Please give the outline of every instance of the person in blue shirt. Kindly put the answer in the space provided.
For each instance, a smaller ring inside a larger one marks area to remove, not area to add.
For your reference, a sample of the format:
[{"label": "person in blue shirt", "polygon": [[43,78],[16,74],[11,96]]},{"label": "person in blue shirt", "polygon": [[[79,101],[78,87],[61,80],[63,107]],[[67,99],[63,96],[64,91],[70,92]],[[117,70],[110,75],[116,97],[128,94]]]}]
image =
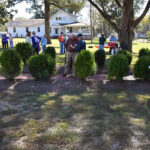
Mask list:
[{"label": "person in blue shirt", "polygon": [[117,39],[113,34],[110,38],[110,42],[114,42],[117,43]]},{"label": "person in blue shirt", "polygon": [[78,34],[77,39],[78,39],[78,43],[75,47],[75,51],[78,53],[82,50],[86,50],[86,43],[82,38],[82,34]]},{"label": "person in blue shirt", "polygon": [[46,48],[47,43],[47,39],[45,37],[45,35],[44,35],[41,40],[42,49],[42,53],[44,53]]},{"label": "person in blue shirt", "polygon": [[[117,41],[118,41],[116,37],[113,35],[110,37],[110,42],[115,43],[116,48],[118,48],[118,46]],[[111,54],[112,47],[111,49],[110,47],[109,53]]]},{"label": "person in blue shirt", "polygon": [[5,33],[3,39],[4,44],[4,48],[7,48],[8,50],[8,39],[9,39]]},{"label": "person in blue shirt", "polygon": [[32,40],[32,46],[35,50],[35,53],[39,54],[40,50],[40,45],[39,45],[41,40],[42,39],[37,36],[36,35],[36,34],[33,30],[32,35],[33,33]]}]

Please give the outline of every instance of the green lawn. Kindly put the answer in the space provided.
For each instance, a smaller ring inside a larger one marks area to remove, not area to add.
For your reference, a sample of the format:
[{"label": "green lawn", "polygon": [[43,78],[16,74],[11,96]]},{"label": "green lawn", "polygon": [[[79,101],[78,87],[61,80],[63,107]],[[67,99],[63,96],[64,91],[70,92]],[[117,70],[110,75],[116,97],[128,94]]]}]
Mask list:
[{"label": "green lawn", "polygon": [[[22,150],[26,149],[33,150],[91,150],[130,149],[135,150],[139,148],[147,150],[150,148],[149,141],[150,143],[150,118],[149,116],[150,110],[147,106],[147,102],[150,98],[150,94],[146,93],[139,93],[132,91],[115,91],[95,90],[91,89],[90,91],[79,91],[77,90],[53,92],[42,94],[27,93],[21,94],[1,94],[0,101],[1,107],[5,102],[5,107],[1,108],[0,112],[0,147],[6,150]],[[1,141],[2,137],[6,141]]]}]

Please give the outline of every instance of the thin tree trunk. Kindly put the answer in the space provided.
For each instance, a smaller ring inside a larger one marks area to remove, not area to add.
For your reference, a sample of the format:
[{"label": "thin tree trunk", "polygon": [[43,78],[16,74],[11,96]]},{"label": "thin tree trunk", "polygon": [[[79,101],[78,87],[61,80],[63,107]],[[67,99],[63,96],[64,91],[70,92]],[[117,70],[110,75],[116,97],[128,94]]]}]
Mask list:
[{"label": "thin tree trunk", "polygon": [[45,10],[45,35],[47,40],[47,44],[51,44],[50,30],[50,6],[48,2],[46,1],[48,0],[44,0]]}]

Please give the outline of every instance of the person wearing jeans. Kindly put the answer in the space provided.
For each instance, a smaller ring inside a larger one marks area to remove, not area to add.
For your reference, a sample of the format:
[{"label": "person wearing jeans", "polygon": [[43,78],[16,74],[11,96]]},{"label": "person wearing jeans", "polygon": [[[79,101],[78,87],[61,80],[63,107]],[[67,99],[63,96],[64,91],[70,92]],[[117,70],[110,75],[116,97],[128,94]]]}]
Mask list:
[{"label": "person wearing jeans", "polygon": [[44,53],[46,48],[47,43],[47,39],[45,37],[45,35],[44,35],[41,40],[42,49],[42,53]]},{"label": "person wearing jeans", "polygon": [[13,47],[13,38],[11,34],[9,34],[10,46],[12,49]]},{"label": "person wearing jeans", "polygon": [[104,33],[102,33],[102,35],[99,39],[99,50],[104,50],[104,45],[106,41],[106,39],[104,35]]},{"label": "person wearing jeans", "polygon": [[63,54],[64,42],[63,32],[61,32],[61,35],[60,33],[58,40],[59,38],[60,46],[60,54]]}]

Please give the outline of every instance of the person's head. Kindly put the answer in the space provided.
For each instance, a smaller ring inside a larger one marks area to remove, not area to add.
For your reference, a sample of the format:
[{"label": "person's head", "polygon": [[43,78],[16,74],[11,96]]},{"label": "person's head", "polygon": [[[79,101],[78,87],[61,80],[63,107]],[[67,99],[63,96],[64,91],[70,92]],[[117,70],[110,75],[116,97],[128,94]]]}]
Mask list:
[{"label": "person's head", "polygon": [[11,36],[11,33],[9,33],[9,36]]},{"label": "person's head", "polygon": [[82,41],[82,34],[78,34],[77,38],[79,42],[81,39]]},{"label": "person's head", "polygon": [[74,33],[71,34],[71,39],[75,39],[76,37]]},{"label": "person's head", "polygon": [[105,36],[105,34],[103,33],[100,35]]},{"label": "person's head", "polygon": [[114,35],[111,36],[114,37]]},{"label": "person's head", "polygon": [[61,32],[61,35],[63,35],[63,32]]},{"label": "person's head", "polygon": [[36,34],[34,30],[32,33],[33,36],[36,36]]},{"label": "person's head", "polygon": [[28,31],[26,36],[30,36],[29,37],[31,36],[31,32]]},{"label": "person's head", "polygon": [[67,36],[66,32],[65,35],[66,36]]},{"label": "person's head", "polygon": [[43,37],[46,38],[45,34],[44,33]]}]

